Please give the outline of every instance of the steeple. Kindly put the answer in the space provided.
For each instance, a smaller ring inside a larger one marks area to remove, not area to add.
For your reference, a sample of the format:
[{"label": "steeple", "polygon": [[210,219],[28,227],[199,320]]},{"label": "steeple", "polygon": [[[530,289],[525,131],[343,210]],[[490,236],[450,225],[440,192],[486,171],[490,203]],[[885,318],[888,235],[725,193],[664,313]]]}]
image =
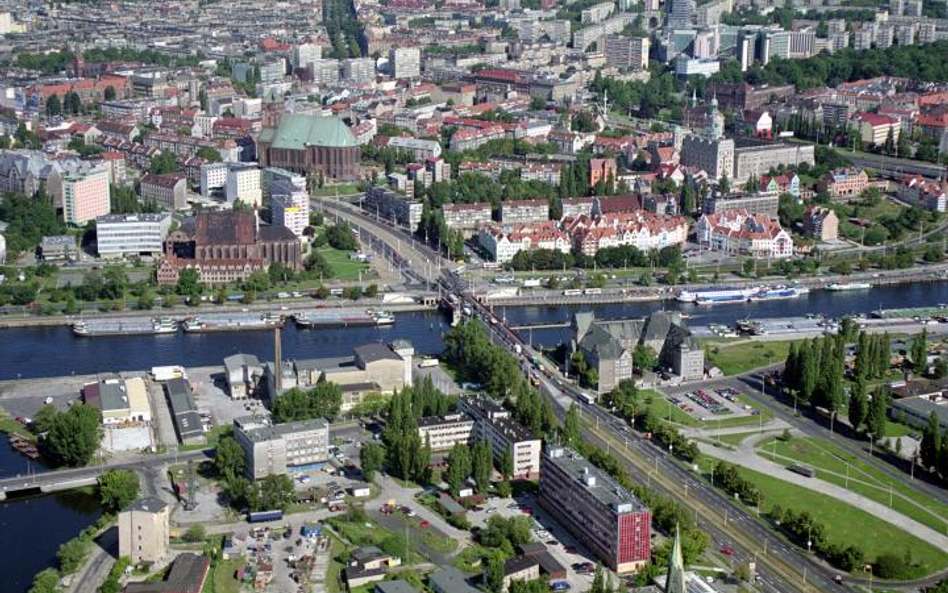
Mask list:
[{"label": "steeple", "polygon": [[676,523],[676,529],[672,552],[669,558],[667,574],[665,586],[665,593],[686,593],[685,576],[685,572],[681,548],[679,528]]}]

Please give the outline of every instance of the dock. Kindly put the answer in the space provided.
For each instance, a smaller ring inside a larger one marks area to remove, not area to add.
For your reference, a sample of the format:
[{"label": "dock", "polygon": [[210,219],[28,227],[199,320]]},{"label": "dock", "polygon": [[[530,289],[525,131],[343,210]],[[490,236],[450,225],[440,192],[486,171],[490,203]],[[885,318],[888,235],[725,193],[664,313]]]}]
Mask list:
[{"label": "dock", "polygon": [[15,450],[31,459],[38,459],[40,455],[39,451],[35,444],[29,439],[16,433],[10,433],[8,437],[11,447]]}]

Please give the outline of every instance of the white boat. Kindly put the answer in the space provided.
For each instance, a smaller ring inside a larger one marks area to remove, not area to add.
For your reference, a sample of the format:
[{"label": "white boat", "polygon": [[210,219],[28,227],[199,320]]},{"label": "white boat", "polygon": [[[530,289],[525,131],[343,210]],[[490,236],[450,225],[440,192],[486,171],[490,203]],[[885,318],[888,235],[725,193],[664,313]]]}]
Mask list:
[{"label": "white boat", "polygon": [[805,287],[795,287],[777,286],[775,287],[765,287],[761,289],[756,293],[750,296],[750,301],[759,301],[780,300],[796,298],[809,293],[809,289]]},{"label": "white boat", "polygon": [[723,287],[725,288],[696,290],[692,291],[686,290],[680,292],[676,297],[679,302],[692,302],[698,304],[716,304],[746,302],[754,294],[760,291],[760,287],[737,288],[733,287]]},{"label": "white boat", "polygon": [[169,334],[176,333],[178,328],[177,322],[170,318],[154,318],[150,319],[105,319],[83,320],[76,321],[72,326],[72,330],[75,335],[83,337],[153,334]]},{"label": "white boat", "polygon": [[872,288],[872,285],[868,283],[861,283],[855,282],[853,283],[833,283],[827,286],[825,290],[834,291],[864,290]]}]

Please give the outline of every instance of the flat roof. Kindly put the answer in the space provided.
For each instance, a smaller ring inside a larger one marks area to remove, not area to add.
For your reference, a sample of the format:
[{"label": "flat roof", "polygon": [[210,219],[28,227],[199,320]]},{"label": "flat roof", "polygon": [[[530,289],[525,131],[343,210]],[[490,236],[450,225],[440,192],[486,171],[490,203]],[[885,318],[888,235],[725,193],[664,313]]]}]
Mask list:
[{"label": "flat roof", "polygon": [[910,398],[896,399],[891,402],[893,406],[899,408],[903,408],[914,412],[926,418],[933,412],[934,412],[940,424],[944,424],[948,425],[948,402],[942,404],[938,404],[923,397],[912,397]]},{"label": "flat roof", "polygon": [[389,581],[383,581],[376,583],[375,590],[380,593],[418,593],[414,587],[404,580],[393,580]]},{"label": "flat roof", "polygon": [[601,503],[609,506],[617,512],[635,512],[648,510],[644,503],[628,490],[616,483],[611,477],[573,450],[565,447],[548,447],[544,452],[544,457],[577,482],[574,488],[586,490]]},{"label": "flat roof", "polygon": [[445,566],[429,574],[429,584],[438,590],[442,593],[480,593],[480,590],[474,587],[468,583],[467,576],[458,569],[452,566]]},{"label": "flat roof", "polygon": [[303,432],[318,430],[328,430],[329,424],[324,418],[317,418],[315,419],[303,420],[272,425],[265,425],[248,428],[243,430],[245,436],[252,442],[263,442],[275,439],[275,438]]},{"label": "flat roof", "polygon": [[192,553],[182,553],[175,558],[167,577],[164,581],[152,583],[129,583],[125,588],[126,593],[199,593],[203,587],[210,564],[210,558]]}]

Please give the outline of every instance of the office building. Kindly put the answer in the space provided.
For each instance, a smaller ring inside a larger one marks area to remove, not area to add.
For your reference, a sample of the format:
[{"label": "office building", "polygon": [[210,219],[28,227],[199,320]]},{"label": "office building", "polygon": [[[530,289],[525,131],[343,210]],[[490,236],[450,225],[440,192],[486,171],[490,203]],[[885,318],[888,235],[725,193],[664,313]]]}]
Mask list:
[{"label": "office building", "polygon": [[105,258],[146,255],[155,257],[160,256],[163,250],[163,243],[169,232],[171,221],[171,215],[167,213],[144,213],[140,214],[125,214],[101,216],[96,219],[96,243],[99,256]]},{"label": "office building", "polygon": [[590,550],[606,566],[619,574],[634,572],[646,564],[650,558],[651,512],[640,500],[572,449],[548,446],[542,456],[539,489],[539,504],[547,512]]},{"label": "office building", "polygon": [[167,557],[169,553],[170,532],[169,528],[170,508],[168,504],[156,497],[147,497],[138,500],[118,514],[117,521],[118,528],[119,556],[129,558],[133,566],[143,563],[158,563]]},{"label": "office building", "polygon": [[513,462],[513,479],[535,479],[540,473],[540,460],[541,440],[533,435],[528,429],[511,418],[510,412],[494,401],[483,395],[470,395],[458,399],[458,410],[471,416],[475,422],[474,428],[471,434],[474,441],[484,441],[490,444],[493,454],[493,458],[499,460],[509,451]]},{"label": "office building", "polygon": [[187,183],[185,175],[178,173],[155,174],[147,173],[142,177],[139,187],[139,195],[143,203],[153,203],[166,210],[174,211],[187,207]]},{"label": "office building", "polygon": [[707,199],[703,201],[704,213],[711,214],[731,210],[744,209],[753,214],[764,214],[774,217],[778,215],[780,191],[761,191],[759,192],[742,192],[723,195],[715,192]]},{"label": "office building", "polygon": [[206,163],[201,166],[201,174],[200,189],[202,197],[210,197],[214,192],[224,190],[227,184],[228,163]]},{"label": "office building", "polygon": [[446,415],[442,417],[425,417],[420,419],[418,423],[418,430],[422,443],[429,443],[432,451],[446,451],[452,449],[457,443],[466,444],[470,442],[474,429],[475,421],[470,415],[460,413]]},{"label": "office building", "polygon": [[65,175],[62,179],[63,214],[66,225],[81,226],[96,218],[110,213],[111,204],[110,195],[109,174],[105,169],[98,168],[87,171]]},{"label": "office building", "polygon": [[391,49],[389,53],[389,59],[392,77],[396,79],[411,78],[416,78],[420,77],[421,52],[419,48],[415,47],[397,47]]},{"label": "office building", "polygon": [[246,477],[254,481],[270,475],[279,475],[313,468],[329,459],[329,424],[324,418],[276,424],[254,417],[242,417],[234,419],[234,437],[244,452],[246,460]]}]

